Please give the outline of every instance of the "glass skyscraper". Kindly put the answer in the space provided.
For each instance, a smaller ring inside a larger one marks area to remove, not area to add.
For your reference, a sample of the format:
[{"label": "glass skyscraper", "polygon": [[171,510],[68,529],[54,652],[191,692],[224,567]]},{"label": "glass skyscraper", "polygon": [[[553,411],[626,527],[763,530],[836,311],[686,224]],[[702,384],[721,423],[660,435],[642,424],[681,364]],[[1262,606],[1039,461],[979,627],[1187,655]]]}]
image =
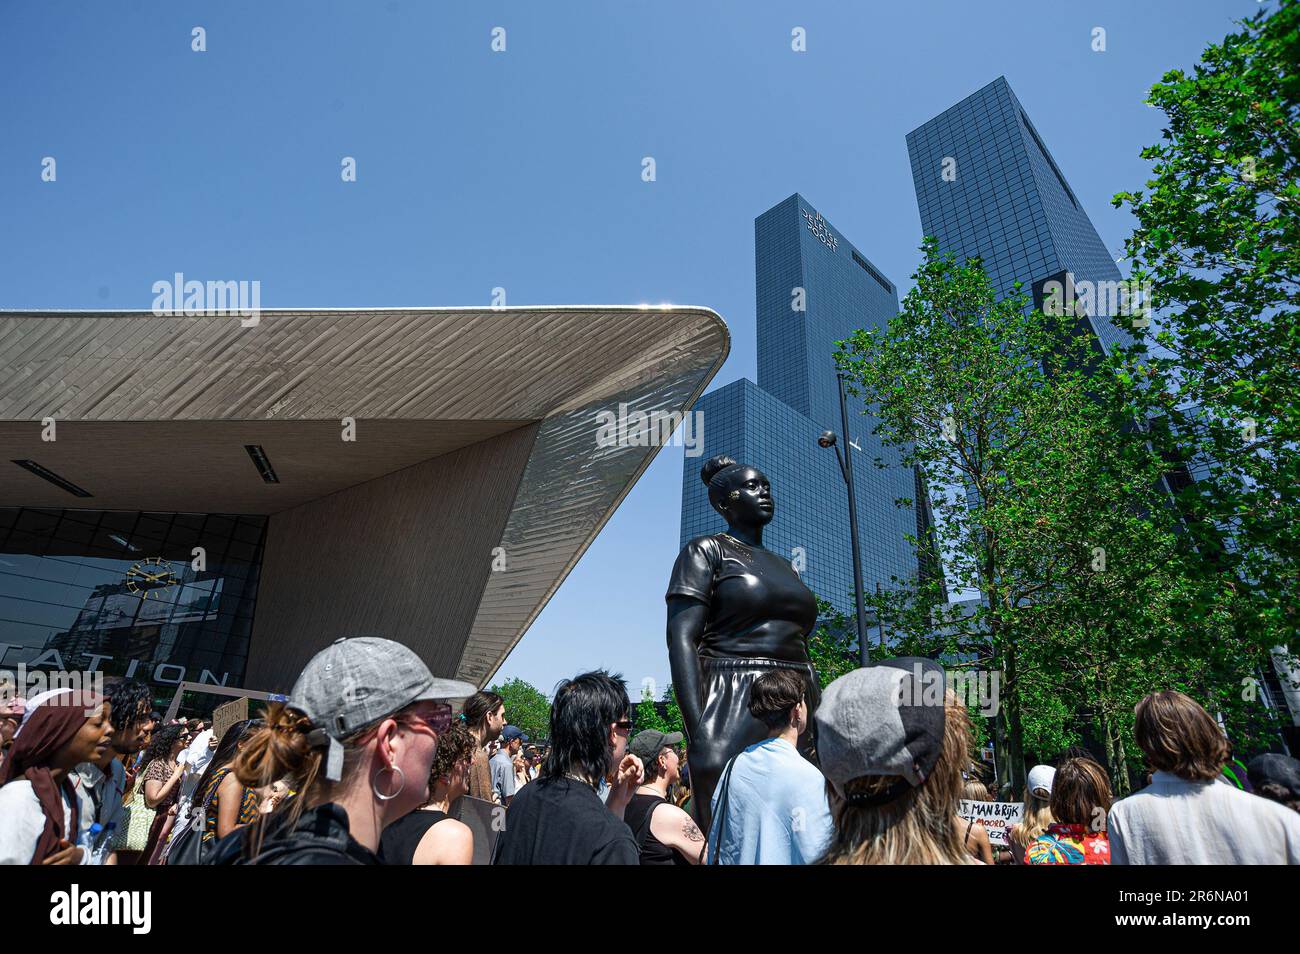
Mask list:
[{"label": "glass skyscraper", "polygon": [[[953,252],[959,261],[978,256],[1000,295],[1010,294],[1018,280],[1027,292],[1034,292],[1044,280],[1069,274],[1077,287],[1082,280],[1097,285],[1121,281],[1121,273],[1056,162],[1005,78],[1000,77],[910,132],[906,140],[924,235],[937,238],[940,252]],[[1129,342],[1129,319],[1093,306],[1088,323],[1105,348]],[[1202,459],[1172,464],[1164,479],[1170,491],[1205,476],[1207,465]],[[1265,670],[1265,688],[1276,700],[1283,697],[1282,686]]]},{"label": "glass skyscraper", "polygon": [[[703,396],[694,407],[703,414],[703,455],[684,459],[681,541],[725,530],[725,521],[710,507],[699,470],[707,458],[722,453],[763,470],[772,482],[777,512],[764,533],[764,546],[792,561],[811,590],[851,618],[853,574],[846,488],[833,450],[819,448],[817,438],[824,430],[842,431],[833,355],[836,343],[860,328],[883,327],[898,310],[897,288],[800,195],[794,194],[758,217],[755,223],[758,362],[758,382],[742,379]],[[927,535],[930,517],[928,502],[913,470],[902,465],[898,450],[884,447],[871,433],[877,421],[862,413],[862,402],[849,398],[864,588],[892,588],[918,574],[918,560],[906,535]],[[914,500],[914,507],[896,506],[898,499]]]},{"label": "glass skyscraper", "polygon": [[[924,235],[936,237],[941,252],[954,253],[959,261],[978,256],[1000,295],[1010,294],[1018,280],[1029,293],[1043,280],[1068,272],[1077,283],[1119,282],[1122,275],[1057,164],[1004,77],[1000,77],[909,133],[906,140]],[[1092,330],[1106,348],[1125,341],[1128,333],[1109,319],[1092,317]]]}]

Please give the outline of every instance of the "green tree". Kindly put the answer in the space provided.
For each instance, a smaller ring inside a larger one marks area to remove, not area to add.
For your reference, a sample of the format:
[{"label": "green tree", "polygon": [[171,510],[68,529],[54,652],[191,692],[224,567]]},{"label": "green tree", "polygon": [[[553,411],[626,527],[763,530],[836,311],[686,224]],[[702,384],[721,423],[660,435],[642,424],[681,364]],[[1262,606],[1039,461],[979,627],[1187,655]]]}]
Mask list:
[{"label": "green tree", "polygon": [[634,731],[650,728],[666,733],[677,732],[684,733],[684,724],[680,708],[677,703],[674,689],[670,682],[657,704],[649,687],[643,687],[641,700],[637,705],[634,717],[635,727]]},{"label": "green tree", "polygon": [[649,687],[645,687],[642,691],[642,697],[636,708],[634,716],[635,732],[639,732],[646,729],[653,729],[665,733],[671,731],[668,723],[659,713]]},{"label": "green tree", "polygon": [[[1230,577],[1238,592],[1237,639],[1269,641],[1295,649],[1300,623],[1300,312],[1300,25],[1300,4],[1286,2],[1244,20],[1239,31],[1206,49],[1191,73],[1173,69],[1151,88],[1147,103],[1166,113],[1162,141],[1141,153],[1154,164],[1144,190],[1117,193],[1113,204],[1128,207],[1139,223],[1127,245],[1134,280],[1149,284],[1154,317],[1130,363],[1131,374],[1148,382],[1143,413],[1168,425],[1152,432],[1169,458],[1199,465],[1197,479],[1178,490],[1178,497],[1207,579]],[[1200,601],[1185,606],[1185,618],[1200,616],[1207,608]]]},{"label": "green tree", "polygon": [[681,710],[677,701],[674,686],[670,682],[665,691],[663,699],[665,703],[665,720],[668,727],[665,731],[681,733],[685,736],[684,722]]},{"label": "green tree", "polygon": [[1087,728],[1102,738],[1117,787],[1127,786],[1127,729],[1134,701],[1173,672],[1197,683],[1202,701],[1253,667],[1259,646],[1225,642],[1221,613],[1207,612],[1195,621],[1174,619],[1174,601],[1194,592],[1209,611],[1231,605],[1231,591],[1208,591],[1189,569],[1178,516],[1162,488],[1166,465],[1138,424],[1142,385],[1105,356],[1070,308],[1033,308],[1023,292],[999,298],[977,260],[958,263],[927,240],[915,285],[887,329],[858,332],[842,345],[838,360],[859,393],[877,409],[881,439],[903,451],[904,464],[922,466],[933,486],[959,488],[937,499],[936,547],[946,555],[949,586],[981,592],[983,600],[969,613],[941,603],[936,580],[895,580],[896,588],[865,600],[893,635],[893,653],[942,657],[954,668],[992,669],[1000,678],[999,710],[993,729],[1005,758],[1006,774],[1017,788],[1023,785],[1025,754],[1053,755]]},{"label": "green tree", "polygon": [[824,689],[832,681],[857,667],[858,663],[857,642],[853,623],[843,614],[838,613],[827,601],[818,598],[818,623],[808,640],[809,657],[818,675],[820,688]]},{"label": "green tree", "polygon": [[504,699],[507,721],[522,730],[532,741],[545,740],[549,735],[550,702],[542,692],[531,684],[517,677],[502,684],[490,686],[490,691],[497,693]]},{"label": "green tree", "polygon": [[924,260],[899,312],[885,329],[860,330],[842,344],[836,359],[855,388],[877,411],[879,437],[902,451],[904,465],[920,465],[932,486],[959,488],[962,493],[941,495],[936,502],[938,548],[948,556],[948,583],[953,589],[981,591],[985,599],[972,615],[931,623],[932,614],[939,612],[932,583],[900,581],[903,612],[869,598],[883,619],[893,609],[892,624],[927,639],[941,633],[951,651],[984,653],[1003,681],[999,720],[1012,782],[1022,785],[1024,740],[1019,629],[1026,610],[1048,593],[1059,577],[1061,552],[1038,552],[1033,569],[1018,566],[1016,558],[1032,551],[1027,540],[1033,515],[1024,498],[1033,483],[1023,480],[1061,425],[1053,393],[1079,387],[1079,368],[1088,367],[1093,357],[1068,316],[1031,308],[1023,292],[1000,299],[977,259],[958,264],[951,256],[940,256],[933,238],[923,244]]}]

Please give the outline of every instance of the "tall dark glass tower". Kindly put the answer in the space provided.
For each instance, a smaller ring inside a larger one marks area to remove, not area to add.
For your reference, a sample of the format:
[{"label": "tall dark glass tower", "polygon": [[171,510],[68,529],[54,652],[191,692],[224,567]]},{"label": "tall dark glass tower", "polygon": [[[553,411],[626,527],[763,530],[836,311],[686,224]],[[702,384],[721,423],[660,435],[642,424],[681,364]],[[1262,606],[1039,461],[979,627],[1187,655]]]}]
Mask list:
[{"label": "tall dark glass tower", "polygon": [[[1029,292],[1045,279],[1069,272],[1077,284],[1085,280],[1094,284],[1119,282],[1122,275],[1057,164],[1004,77],[999,78],[909,133],[906,139],[924,235],[938,238],[940,251],[954,253],[959,261],[978,256],[1001,295],[1009,295],[1016,280]],[[1124,341],[1128,333],[1110,319],[1094,317],[1090,324],[1105,348]]]},{"label": "tall dark glass tower", "polygon": [[[703,413],[703,455],[684,459],[681,541],[726,529],[723,521],[710,506],[698,472],[706,458],[723,453],[763,469],[773,484],[778,510],[764,537],[765,547],[790,559],[809,588],[852,618],[853,573],[846,489],[833,451],[817,447],[817,438],[824,430],[842,431],[833,355],[836,343],[862,327],[882,327],[898,310],[897,288],[802,197],[795,193],[755,220],[758,364],[758,383],[742,379],[703,396],[694,408]],[[902,465],[898,451],[883,447],[871,433],[876,419],[862,415],[862,402],[849,398],[864,586],[869,591],[898,586],[891,578],[912,579],[920,572],[916,554],[906,535],[928,536],[930,519],[928,500],[913,470]],[[917,501],[913,508],[895,506],[899,498]],[[883,470],[873,465],[877,457],[887,463]]]}]

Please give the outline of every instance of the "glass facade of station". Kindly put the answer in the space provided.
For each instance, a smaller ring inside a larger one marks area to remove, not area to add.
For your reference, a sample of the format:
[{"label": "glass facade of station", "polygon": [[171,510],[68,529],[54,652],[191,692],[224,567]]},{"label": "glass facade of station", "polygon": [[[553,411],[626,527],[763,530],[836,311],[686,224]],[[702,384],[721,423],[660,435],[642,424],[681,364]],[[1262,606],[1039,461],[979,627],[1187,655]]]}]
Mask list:
[{"label": "glass facade of station", "polygon": [[32,669],[100,672],[150,682],[159,694],[183,680],[240,687],[245,672],[267,522],[265,516],[15,508],[0,508],[0,668],[12,671],[21,663]]}]

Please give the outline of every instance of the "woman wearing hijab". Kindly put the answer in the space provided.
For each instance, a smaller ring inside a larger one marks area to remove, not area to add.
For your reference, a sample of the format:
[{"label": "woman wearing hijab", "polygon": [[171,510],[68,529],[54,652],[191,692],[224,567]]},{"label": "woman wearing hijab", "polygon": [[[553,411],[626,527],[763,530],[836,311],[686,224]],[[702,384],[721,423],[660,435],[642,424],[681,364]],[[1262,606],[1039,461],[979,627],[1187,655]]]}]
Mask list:
[{"label": "woman wearing hijab", "polygon": [[107,706],[99,695],[86,692],[67,692],[34,709],[13,742],[8,758],[0,769],[0,864],[83,864],[83,850],[74,844],[79,823],[78,801],[69,774],[78,764],[102,760],[113,734]]}]

